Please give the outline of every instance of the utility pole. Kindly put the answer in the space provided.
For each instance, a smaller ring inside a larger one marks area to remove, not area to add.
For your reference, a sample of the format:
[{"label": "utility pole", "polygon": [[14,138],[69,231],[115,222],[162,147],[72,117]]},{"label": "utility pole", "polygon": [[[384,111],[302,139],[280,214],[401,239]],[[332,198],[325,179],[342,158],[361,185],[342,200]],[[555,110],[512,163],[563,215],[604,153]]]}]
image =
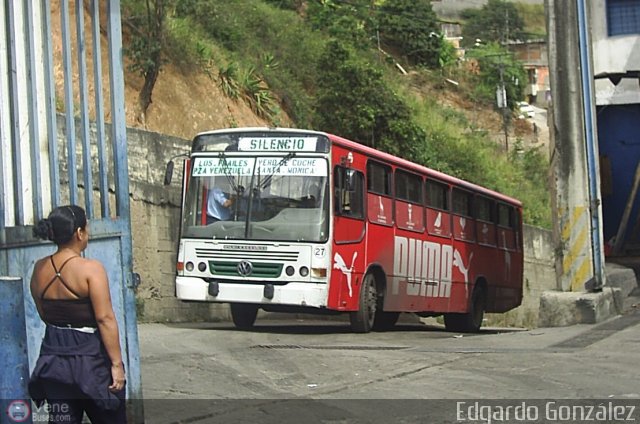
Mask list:
[{"label": "utility pole", "polygon": [[497,89],[496,94],[497,106],[500,110],[502,114],[503,122],[503,128],[505,139],[505,149],[507,153],[509,149],[508,140],[508,118],[509,110],[507,101],[506,90],[504,82],[504,65],[501,61],[499,64],[499,71],[500,83]]},{"label": "utility pole", "polygon": [[594,79],[590,73],[590,44],[587,18],[585,14],[586,0],[545,0],[549,38],[549,57],[551,90],[553,94],[553,110],[550,128],[552,148],[551,168],[553,173],[552,202],[554,211],[553,236],[556,247],[556,276],[559,290],[577,292],[599,290],[604,283],[602,244],[600,222],[599,177],[597,165],[597,141],[588,135],[593,132],[593,109],[591,85]]}]

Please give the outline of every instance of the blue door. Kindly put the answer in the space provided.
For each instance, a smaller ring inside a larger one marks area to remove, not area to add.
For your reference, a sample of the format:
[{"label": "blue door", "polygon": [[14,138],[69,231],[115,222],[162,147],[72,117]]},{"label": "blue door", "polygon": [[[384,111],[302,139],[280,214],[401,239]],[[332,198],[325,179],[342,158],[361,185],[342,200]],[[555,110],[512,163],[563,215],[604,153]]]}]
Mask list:
[{"label": "blue door", "polygon": [[[605,241],[611,240],[617,234],[631,191],[637,167],[640,161],[640,132],[638,132],[638,122],[640,122],[640,104],[628,104],[626,105],[610,105],[598,108],[597,115],[601,178],[602,207],[603,211],[603,229]],[[625,234],[625,245],[639,243],[640,229],[637,225],[640,201],[640,191],[634,201]]]}]

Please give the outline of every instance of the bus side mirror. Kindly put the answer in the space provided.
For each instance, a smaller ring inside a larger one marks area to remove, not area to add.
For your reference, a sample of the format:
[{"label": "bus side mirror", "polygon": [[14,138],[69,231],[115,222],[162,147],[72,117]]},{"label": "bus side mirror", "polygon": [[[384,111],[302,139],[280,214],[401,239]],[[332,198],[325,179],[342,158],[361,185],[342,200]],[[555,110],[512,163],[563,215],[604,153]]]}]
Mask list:
[{"label": "bus side mirror", "polygon": [[164,178],[164,185],[170,185],[172,178],[174,166],[174,164],[173,160],[170,160],[167,164],[167,165]]},{"label": "bus side mirror", "polygon": [[346,190],[350,192],[354,190],[356,185],[355,179],[356,177],[356,173],[355,171],[351,169],[347,169],[345,175],[345,182],[344,186]]}]

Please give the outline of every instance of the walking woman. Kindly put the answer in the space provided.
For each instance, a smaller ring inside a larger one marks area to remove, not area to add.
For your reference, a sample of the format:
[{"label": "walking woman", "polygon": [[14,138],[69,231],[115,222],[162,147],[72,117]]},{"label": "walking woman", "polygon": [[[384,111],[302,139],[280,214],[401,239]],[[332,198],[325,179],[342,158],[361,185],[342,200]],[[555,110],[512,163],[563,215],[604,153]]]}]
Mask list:
[{"label": "walking woman", "polygon": [[104,267],[99,261],[85,258],[80,255],[87,248],[89,233],[85,211],[79,206],[72,205],[55,208],[47,218],[38,222],[33,233],[40,238],[53,241],[57,246],[57,252],[36,262],[30,284],[31,292],[40,317],[47,324],[39,356],[29,383],[29,394],[39,406],[45,399],[49,405],[49,422],[81,423],[85,412],[92,423],[126,423],[125,390],[125,374],[119,339],[118,328],[111,301],[108,278]]}]

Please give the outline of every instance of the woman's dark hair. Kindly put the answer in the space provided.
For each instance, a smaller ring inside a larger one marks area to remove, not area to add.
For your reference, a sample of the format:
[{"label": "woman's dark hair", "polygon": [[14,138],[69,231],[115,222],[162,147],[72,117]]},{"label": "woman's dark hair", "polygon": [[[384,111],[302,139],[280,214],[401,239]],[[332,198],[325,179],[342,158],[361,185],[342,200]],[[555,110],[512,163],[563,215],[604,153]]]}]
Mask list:
[{"label": "woman's dark hair", "polygon": [[75,231],[79,228],[85,229],[87,223],[86,214],[83,208],[75,205],[59,206],[52,210],[48,217],[39,221],[35,226],[33,230],[34,236],[46,240],[52,241],[58,245],[63,245],[70,241]]}]

